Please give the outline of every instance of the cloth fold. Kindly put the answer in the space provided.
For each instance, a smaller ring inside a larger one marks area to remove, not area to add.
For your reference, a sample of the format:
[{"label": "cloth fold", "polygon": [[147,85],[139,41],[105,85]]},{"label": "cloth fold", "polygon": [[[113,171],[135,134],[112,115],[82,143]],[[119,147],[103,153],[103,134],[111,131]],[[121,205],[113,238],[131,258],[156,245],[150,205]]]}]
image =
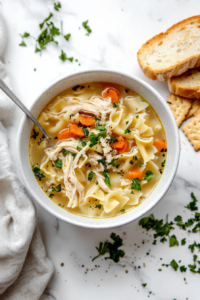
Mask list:
[{"label": "cloth fold", "polygon": [[[0,90],[0,300],[22,300],[26,299],[35,300],[39,300],[53,273],[53,267],[51,261],[47,258],[44,246],[38,229],[35,224],[37,224],[35,207],[12,169],[12,164],[8,148],[8,144],[6,135],[6,131],[1,122],[3,120],[11,117],[13,110],[13,102]],[[6,70],[0,61],[0,77],[6,84],[10,85]],[[0,46],[3,38],[5,40],[5,32],[1,29],[6,27],[2,25],[2,17],[0,14]],[[1,54],[3,49],[0,49]]]}]

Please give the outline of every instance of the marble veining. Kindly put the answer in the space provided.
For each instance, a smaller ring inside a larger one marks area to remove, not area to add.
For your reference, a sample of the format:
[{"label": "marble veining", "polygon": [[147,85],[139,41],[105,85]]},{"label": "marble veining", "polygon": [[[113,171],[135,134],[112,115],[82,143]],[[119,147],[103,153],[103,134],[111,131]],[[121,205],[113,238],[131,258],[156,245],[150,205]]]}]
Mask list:
[{"label": "marble veining", "polygon": [[[0,10],[5,17],[8,35],[8,43],[2,59],[11,78],[13,90],[24,103],[28,107],[50,82],[61,76],[82,70],[100,68],[109,68],[125,72],[139,77],[151,85],[166,99],[169,94],[166,83],[152,81],[146,78],[138,66],[136,55],[139,48],[149,38],[183,19],[197,14],[200,9],[200,3],[195,0],[182,1],[136,0],[85,0],[61,1],[62,7],[59,13],[53,10],[53,0],[27,0],[0,0]],[[183,300],[199,300],[199,274],[193,274],[188,269],[186,273],[176,272],[170,267],[166,268],[162,264],[169,264],[172,259],[181,260],[181,265],[193,264],[192,255],[187,246],[195,241],[200,242],[199,233],[189,233],[176,227],[171,233],[176,235],[179,241],[185,237],[187,242],[185,246],[174,247],[170,248],[167,241],[164,245],[158,241],[157,245],[153,245],[153,235],[151,231],[147,232],[138,225],[138,221],[110,230],[95,230],[80,228],[64,222],[51,215],[36,203],[38,215],[38,223],[46,248],[47,253],[54,263],[55,272],[42,296],[42,300],[111,299],[119,300],[128,299]],[[178,214],[183,216],[183,222],[195,215],[185,207],[191,200],[190,195],[192,191],[200,202],[200,166],[199,162],[200,154],[195,152],[180,129],[181,147],[181,155],[178,171],[174,181],[166,195],[151,211],[158,219],[166,218],[167,213],[171,222]],[[34,37],[39,33],[37,25],[46,18],[51,10],[54,13],[57,27],[63,19],[63,31],[72,35],[69,42],[59,40],[61,46],[49,45],[46,51],[41,56],[34,53],[35,43],[33,39],[26,42],[28,46],[23,48],[18,46],[21,41],[19,33],[30,32]],[[112,231],[123,237],[125,256],[118,264],[100,257],[92,263],[92,258],[97,255],[96,248],[100,241],[104,241],[109,238]],[[8,131],[9,145],[14,168],[19,176],[15,154],[17,132],[23,113],[16,107],[13,119],[4,123]],[[80,64],[67,62],[63,63],[59,58],[61,48],[70,56],[77,58]],[[92,34],[88,37],[81,23],[87,19],[92,30]],[[147,283],[146,288],[141,285]]]}]

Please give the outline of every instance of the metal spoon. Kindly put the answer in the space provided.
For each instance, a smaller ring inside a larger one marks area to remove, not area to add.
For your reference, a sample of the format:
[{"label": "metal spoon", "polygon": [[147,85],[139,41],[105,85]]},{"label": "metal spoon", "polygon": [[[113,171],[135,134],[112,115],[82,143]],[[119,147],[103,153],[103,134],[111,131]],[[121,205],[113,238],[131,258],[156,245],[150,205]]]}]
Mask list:
[{"label": "metal spoon", "polygon": [[33,122],[39,129],[44,135],[48,142],[51,142],[51,139],[44,129],[34,116],[31,113],[23,104],[13,93],[4,82],[0,79],[0,89],[2,89],[7,96],[14,102],[16,103],[19,108],[25,112],[25,113]]}]

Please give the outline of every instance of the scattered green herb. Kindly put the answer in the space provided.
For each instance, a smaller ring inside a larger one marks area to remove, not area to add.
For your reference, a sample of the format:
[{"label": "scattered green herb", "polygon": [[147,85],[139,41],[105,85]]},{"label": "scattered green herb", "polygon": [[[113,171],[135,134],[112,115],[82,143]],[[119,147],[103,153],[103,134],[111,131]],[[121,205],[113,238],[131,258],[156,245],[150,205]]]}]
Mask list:
[{"label": "scattered green herb", "polygon": [[152,173],[153,172],[148,170],[145,174],[146,176],[145,175],[144,180],[150,181],[154,174]]},{"label": "scattered green herb", "polygon": [[61,159],[58,159],[58,160],[54,162],[55,166],[58,168],[62,168],[62,165],[63,163]]},{"label": "scattered green herb", "polygon": [[80,151],[82,150],[82,148],[78,146],[77,145],[77,150]]},{"label": "scattered green herb", "polygon": [[117,108],[118,106],[114,101],[113,104],[114,108]]},{"label": "scattered green herb", "polygon": [[179,266],[175,260],[172,260],[170,264],[175,271],[177,271],[177,270]]},{"label": "scattered green herb", "polygon": [[125,211],[125,209],[121,209],[120,212],[124,213]]},{"label": "scattered green herb", "polygon": [[36,140],[36,139],[39,134],[39,132],[36,132],[34,128],[33,131],[33,133],[32,138]]},{"label": "scattered green herb", "polygon": [[[68,41],[71,35],[72,34],[66,34],[68,35],[64,35],[65,40],[67,40]],[[77,61],[77,60],[76,59],[76,61]]]},{"label": "scattered green herb", "polygon": [[61,7],[61,3],[60,2],[56,3],[58,4],[54,3],[54,8],[56,11],[60,11],[59,10]]},{"label": "scattered green herb", "polygon": [[139,178],[136,178],[132,180],[132,184],[131,189],[137,190],[141,190],[141,185],[139,180],[137,179]]},{"label": "scattered green herb", "polygon": [[52,188],[52,191],[55,192],[60,192],[61,190],[61,184],[59,184],[54,188]]},{"label": "scattered green herb", "polygon": [[33,171],[35,176],[39,178],[39,180],[40,180],[45,177],[47,176],[40,170],[40,169],[37,165],[33,165],[32,168]]},{"label": "scattered green herb", "polygon": [[83,127],[83,132],[84,130],[85,137],[88,137],[89,133],[88,129],[85,127]]},{"label": "scattered green herb", "polygon": [[189,203],[186,207],[187,208],[191,210],[192,211],[198,210],[198,207],[196,206],[197,200],[195,196],[194,197],[194,193],[191,193],[191,198],[192,196],[193,201]]},{"label": "scattered green herb", "polygon": [[170,243],[170,247],[172,247],[176,245],[179,246],[179,243],[175,235],[171,235],[173,236],[169,237]]},{"label": "scattered green herb", "polygon": [[51,198],[55,195],[51,193],[50,193],[49,196],[49,198]]},{"label": "scattered green herb", "polygon": [[128,126],[124,131],[125,134],[132,132],[131,131]]},{"label": "scattered green herb", "polygon": [[85,35],[89,36],[89,33],[90,35],[92,31],[88,24],[88,20],[84,22],[83,21],[82,25],[87,31],[88,33]]},{"label": "scattered green herb", "polygon": [[90,181],[94,178],[95,174],[92,170],[88,175],[88,181]]}]

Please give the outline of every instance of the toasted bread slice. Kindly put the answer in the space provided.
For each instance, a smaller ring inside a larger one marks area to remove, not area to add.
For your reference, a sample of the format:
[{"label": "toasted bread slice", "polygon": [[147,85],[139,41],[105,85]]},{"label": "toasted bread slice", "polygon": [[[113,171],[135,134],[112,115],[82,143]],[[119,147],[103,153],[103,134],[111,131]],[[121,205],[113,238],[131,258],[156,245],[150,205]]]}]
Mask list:
[{"label": "toasted bread slice", "polygon": [[138,52],[137,57],[140,65],[145,75],[149,78],[155,80],[165,81],[173,76],[177,76],[187,71],[188,69],[200,66],[200,15],[197,15],[184,20],[174,25],[170,28],[164,33],[157,35],[145,43]]},{"label": "toasted bread slice", "polygon": [[200,69],[199,67],[197,68],[191,69],[179,76],[177,76],[173,77],[168,80],[168,85],[169,89],[172,93],[183,97],[190,98],[195,98],[200,99]]}]

